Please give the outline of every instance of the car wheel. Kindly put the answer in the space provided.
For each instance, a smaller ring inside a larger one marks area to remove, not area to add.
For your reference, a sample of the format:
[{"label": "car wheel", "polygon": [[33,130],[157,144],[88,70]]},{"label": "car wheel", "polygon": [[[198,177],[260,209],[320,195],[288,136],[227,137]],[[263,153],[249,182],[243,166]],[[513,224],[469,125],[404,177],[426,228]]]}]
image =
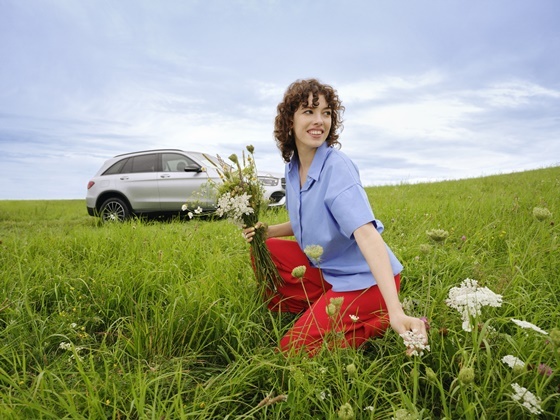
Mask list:
[{"label": "car wheel", "polygon": [[110,198],[103,203],[100,210],[100,216],[103,222],[123,221],[129,217],[130,212],[127,206],[124,201],[118,198]]}]

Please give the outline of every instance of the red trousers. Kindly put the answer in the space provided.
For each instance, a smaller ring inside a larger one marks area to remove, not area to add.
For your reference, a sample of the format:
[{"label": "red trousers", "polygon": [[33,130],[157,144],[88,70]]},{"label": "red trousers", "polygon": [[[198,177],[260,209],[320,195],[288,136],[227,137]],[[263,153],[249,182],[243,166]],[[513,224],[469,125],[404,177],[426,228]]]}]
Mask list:
[{"label": "red trousers", "polygon": [[[280,347],[283,352],[305,350],[311,355],[317,352],[324,343],[329,347],[338,346],[344,347],[349,346],[357,347],[364,343],[368,338],[382,335],[389,325],[389,321],[384,300],[377,286],[373,286],[366,289],[347,292],[335,292],[331,290],[331,285],[323,279],[321,270],[310,265],[307,257],[295,241],[271,238],[267,240],[267,245],[284,283],[270,299],[268,306],[270,310],[303,314],[280,341]],[[303,279],[292,277],[292,270],[298,266],[307,266]],[[333,314],[333,307],[327,314],[327,307],[331,302],[331,298],[344,298]],[[395,281],[398,292],[400,286],[400,276],[396,275]]]}]

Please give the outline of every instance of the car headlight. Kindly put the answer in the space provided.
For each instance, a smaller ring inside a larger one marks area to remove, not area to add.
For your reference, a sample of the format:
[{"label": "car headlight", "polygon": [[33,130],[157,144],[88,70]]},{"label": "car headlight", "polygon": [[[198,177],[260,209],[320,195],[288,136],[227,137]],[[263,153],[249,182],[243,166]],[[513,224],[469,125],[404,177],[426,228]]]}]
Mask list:
[{"label": "car headlight", "polygon": [[277,186],[279,182],[279,179],[277,178],[271,177],[259,176],[258,178],[262,185],[265,186]]}]

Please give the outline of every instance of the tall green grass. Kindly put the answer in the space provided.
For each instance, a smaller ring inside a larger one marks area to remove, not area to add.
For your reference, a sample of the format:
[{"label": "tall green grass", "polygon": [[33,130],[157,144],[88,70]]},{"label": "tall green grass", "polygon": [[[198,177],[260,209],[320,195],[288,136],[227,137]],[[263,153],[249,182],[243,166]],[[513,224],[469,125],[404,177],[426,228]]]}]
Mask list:
[{"label": "tall green grass", "polygon": [[[237,229],[225,220],[157,221],[102,225],[86,214],[84,201],[2,201],[0,209],[0,418],[13,419],[150,419],[263,418],[280,419],[343,418],[350,414],[359,419],[421,418],[514,419],[532,418],[530,412],[512,398],[514,382],[541,398],[542,419],[560,415],[560,348],[552,336],[516,326],[510,318],[529,321],[550,333],[560,327],[560,264],[558,216],[560,212],[560,167],[512,174],[429,184],[386,186],[366,189],[376,215],[386,225],[385,239],[405,265],[401,295],[410,314],[429,318],[431,351],[420,358],[407,358],[402,340],[392,331],[360,348],[325,351],[311,359],[302,356],[286,358],[274,350],[292,320],[268,312],[259,301],[246,246]],[[462,331],[460,314],[445,304],[450,289],[470,277],[504,297],[500,308],[484,308],[472,332]],[[267,211],[262,220],[271,223],[286,221],[285,209]],[[500,360],[510,353],[527,363],[523,369],[511,369]],[[434,229],[446,230],[450,237],[437,244],[425,232]],[[553,216],[541,221],[532,214],[535,207],[547,208]],[[469,368],[473,379],[463,377]]]}]

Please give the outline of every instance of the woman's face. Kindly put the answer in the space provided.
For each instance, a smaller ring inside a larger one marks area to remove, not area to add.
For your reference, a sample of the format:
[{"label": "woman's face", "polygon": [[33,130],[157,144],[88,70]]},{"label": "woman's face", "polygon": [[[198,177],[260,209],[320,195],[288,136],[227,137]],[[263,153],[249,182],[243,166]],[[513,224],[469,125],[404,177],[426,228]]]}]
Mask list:
[{"label": "woman's face", "polygon": [[330,132],[332,121],[331,110],[327,104],[323,94],[318,97],[319,102],[317,107],[313,107],[312,102],[314,96],[310,93],[306,107],[300,105],[293,118],[293,132],[295,139],[296,147],[300,155],[307,150],[315,149],[321,146],[327,138]]}]

